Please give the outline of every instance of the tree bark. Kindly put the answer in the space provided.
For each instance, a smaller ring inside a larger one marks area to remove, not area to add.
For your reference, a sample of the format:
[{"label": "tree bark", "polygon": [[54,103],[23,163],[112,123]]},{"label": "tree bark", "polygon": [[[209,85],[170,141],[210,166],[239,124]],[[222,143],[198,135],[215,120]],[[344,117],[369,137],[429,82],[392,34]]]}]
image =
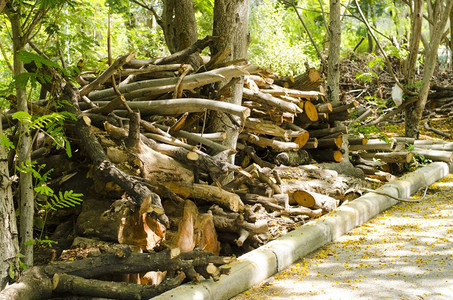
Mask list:
[{"label": "tree bark", "polygon": [[412,85],[414,82],[415,73],[419,47],[421,36],[421,32],[423,16],[423,0],[415,0],[411,2],[415,4],[412,12],[411,21],[411,32],[409,44],[409,52],[407,60],[405,61],[404,70],[405,76],[408,84]]},{"label": "tree bark", "polygon": [[412,152],[408,152],[404,151],[405,152],[389,152],[367,153],[359,153],[360,157],[368,159],[373,158],[378,159],[386,163],[409,163],[412,161],[414,156]]},{"label": "tree bark", "polygon": [[450,68],[452,72],[453,70],[453,6],[450,10]]},{"label": "tree bark", "polygon": [[164,3],[162,17],[163,27],[162,25],[167,46],[170,52],[173,53],[180,51],[188,47],[192,44],[197,41],[198,36],[197,31],[197,25],[194,12],[194,5],[193,0],[165,0]]},{"label": "tree bark", "polygon": [[322,209],[324,213],[331,211],[337,208],[339,204],[339,200],[337,200],[331,197],[321,194],[309,191],[301,190],[295,190],[290,197],[300,205],[308,208],[317,209]]},{"label": "tree bark", "polygon": [[284,112],[301,113],[302,109],[297,105],[293,103],[282,100],[266,93],[260,92],[255,92],[249,89],[243,88],[243,95],[245,99],[256,101],[256,102],[265,104],[278,109]]},{"label": "tree bark", "polygon": [[24,272],[18,282],[9,286],[0,293],[0,300],[11,300],[46,299],[50,298],[52,294],[52,284],[50,278],[57,274],[65,274],[88,278],[96,278],[104,275],[147,272],[153,270],[182,271],[191,279],[197,282],[200,280],[200,274],[207,278],[211,277],[215,279],[220,275],[228,272],[229,268],[221,269],[213,274],[209,274],[207,270],[210,264],[220,265],[230,263],[233,259],[226,257],[219,257],[199,249],[193,251],[179,254],[175,258],[168,249],[161,252],[141,253],[132,253],[130,251],[119,251],[115,253],[104,253],[98,256],[90,257],[85,259],[31,268]]},{"label": "tree bark", "polygon": [[[20,187],[20,245],[21,253],[25,256],[23,262],[29,266],[33,265],[33,232],[34,202],[33,180],[31,172],[20,172]],[[12,35],[14,56],[14,76],[20,76],[25,73],[24,62],[18,59],[18,52],[24,49],[26,41],[22,31],[21,18],[19,7],[17,11],[9,12],[8,16],[11,24]],[[19,145],[18,166],[23,168],[31,162],[31,147],[32,142],[29,124],[25,122],[21,124],[21,129]],[[18,111],[28,112],[28,107],[26,93],[26,87],[22,84],[16,82],[16,92]]]},{"label": "tree bark", "polygon": [[[3,249],[0,252],[0,291],[4,288],[9,279],[10,263],[14,272],[17,268],[17,254],[19,249],[17,228],[15,212],[8,166],[8,153],[3,145],[0,145],[0,199],[3,199],[0,202],[0,249]],[[0,135],[3,135],[2,126],[0,121]]]},{"label": "tree bark", "polygon": [[94,297],[122,299],[149,299],[178,286],[182,283],[185,277],[183,273],[179,274],[174,278],[168,279],[156,286],[154,285],[145,285],[122,282],[106,282],[101,280],[87,279],[77,276],[56,273],[52,279],[52,288],[54,293],[66,295],[69,294]]},{"label": "tree bark", "polygon": [[[418,54],[419,43],[421,38],[421,31],[423,16],[423,0],[414,0],[414,9],[412,13],[411,22],[411,33],[409,45],[409,55],[404,67],[404,71],[408,84],[410,85],[414,84],[415,70]],[[405,112],[406,120],[406,136],[415,137],[418,135],[418,130],[416,130],[414,125],[418,122],[418,120],[414,111],[416,104],[409,104],[404,108]],[[425,64],[429,62],[426,60]]]},{"label": "tree bark", "polygon": [[[230,51],[230,56],[226,61],[232,61],[246,58],[247,54],[248,42],[249,3],[249,0],[216,0],[214,6],[213,36],[221,36],[224,38],[213,45],[211,49],[213,56],[228,50]],[[211,132],[225,131],[227,137],[224,142],[224,145],[235,150],[240,128],[232,122],[230,118],[224,114],[216,114],[211,124]],[[243,77],[229,88],[229,96],[225,101],[240,105],[242,101]],[[232,163],[234,160],[234,155],[230,155],[228,159]],[[222,82],[219,89],[226,85],[226,82]],[[237,119],[236,124],[241,124]]]},{"label": "tree bark", "polygon": [[[180,98],[178,99],[159,100],[147,101],[126,101],[129,107],[134,110],[140,110],[143,115],[149,114],[162,115],[173,115],[182,114],[186,112],[203,112],[207,109],[218,111],[237,116],[243,121],[250,115],[250,109],[237,105],[229,103],[205,99],[193,98]],[[101,105],[108,105],[109,102],[105,101],[97,101],[94,103]],[[80,106],[84,108],[85,104]]]},{"label": "tree bark", "polygon": [[[179,79],[180,78],[165,78],[161,79],[154,79],[141,81],[119,86],[118,89],[127,100],[136,99],[146,97],[149,101],[149,97],[163,94],[174,91]],[[184,89],[189,90],[209,84],[217,82],[234,77],[237,77],[249,72],[250,73],[256,72],[259,69],[254,65],[245,67],[230,66],[196,74],[192,74],[185,77],[180,83]],[[91,101],[101,100],[111,100],[118,97],[113,87],[112,88],[99,91],[93,91],[87,95]]]},{"label": "tree bark", "polygon": [[340,98],[339,83],[340,74],[339,70],[340,62],[341,30],[341,5],[340,0],[330,0],[330,8],[329,37],[330,38],[329,43],[328,68],[327,73],[327,95],[328,101],[334,103],[338,103]]},{"label": "tree bark", "polygon": [[406,116],[405,129],[405,136],[417,138],[419,130],[419,122],[421,119],[423,111],[426,105],[431,80],[437,60],[437,52],[453,4],[453,0],[446,0],[442,1],[436,1],[436,6],[435,8],[436,14],[433,21],[433,31],[430,40],[425,61],[422,83],[419,93],[419,99],[416,104],[414,109],[410,111]]},{"label": "tree bark", "polygon": [[412,151],[416,154],[422,155],[426,158],[430,159],[434,161],[443,161],[449,163],[453,162],[453,152],[448,151],[436,150],[430,150],[424,149],[416,148]]}]

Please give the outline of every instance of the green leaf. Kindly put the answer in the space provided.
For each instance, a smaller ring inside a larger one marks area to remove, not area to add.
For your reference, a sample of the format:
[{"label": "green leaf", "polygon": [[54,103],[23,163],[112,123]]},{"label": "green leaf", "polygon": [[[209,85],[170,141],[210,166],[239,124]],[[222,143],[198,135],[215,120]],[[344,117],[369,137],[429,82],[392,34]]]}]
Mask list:
[{"label": "green leaf", "polygon": [[71,147],[69,142],[68,141],[65,145],[67,146],[65,147],[67,156],[70,158],[72,157],[72,152]]},{"label": "green leaf", "polygon": [[35,192],[44,195],[49,196],[53,196],[54,194],[54,193],[53,189],[45,185],[41,185],[43,186],[37,186],[34,188]]},{"label": "green leaf", "polygon": [[37,242],[33,239],[31,240],[29,240],[24,243],[24,245],[28,246],[29,245],[35,245],[36,243]]},{"label": "green leaf", "polygon": [[0,136],[0,145],[4,146],[7,150],[11,149],[15,149],[15,147],[14,145],[9,139],[6,135],[2,134]]},{"label": "green leaf", "polygon": [[55,68],[60,69],[59,65],[56,63],[39,55],[38,55],[24,50],[17,52],[17,57],[18,59],[26,64],[33,62],[35,63],[38,68],[41,68],[43,64],[44,65]]},{"label": "green leaf", "polygon": [[17,111],[19,112],[15,112],[12,116],[12,118],[17,120],[22,123],[30,123],[32,119],[32,117],[28,112],[22,111]]},{"label": "green leaf", "polygon": [[9,266],[8,274],[11,279],[14,279],[15,277],[15,267],[13,263],[11,262],[10,261]]}]

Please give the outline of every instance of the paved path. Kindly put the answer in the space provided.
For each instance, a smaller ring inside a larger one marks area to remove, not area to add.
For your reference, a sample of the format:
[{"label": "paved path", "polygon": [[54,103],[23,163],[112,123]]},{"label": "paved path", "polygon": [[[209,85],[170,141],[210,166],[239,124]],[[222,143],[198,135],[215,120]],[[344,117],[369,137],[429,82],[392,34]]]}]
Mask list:
[{"label": "paved path", "polygon": [[[453,174],[431,186],[425,199],[419,203],[401,203],[386,211],[370,221],[346,234],[333,243],[324,247],[271,278],[262,284],[233,298],[234,300],[253,299],[420,299],[453,299]],[[419,193],[413,199],[421,197]]]}]

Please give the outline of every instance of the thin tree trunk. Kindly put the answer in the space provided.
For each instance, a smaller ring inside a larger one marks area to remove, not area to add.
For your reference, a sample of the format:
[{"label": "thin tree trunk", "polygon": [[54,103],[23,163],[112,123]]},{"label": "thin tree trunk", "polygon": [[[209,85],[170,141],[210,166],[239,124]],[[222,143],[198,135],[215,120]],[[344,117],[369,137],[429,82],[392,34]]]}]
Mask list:
[{"label": "thin tree trunk", "polygon": [[406,79],[411,86],[414,82],[415,73],[418,54],[419,46],[421,38],[421,32],[423,16],[423,0],[413,0],[414,6],[412,13],[411,20],[411,32],[409,44],[409,54],[405,66],[404,70]]},{"label": "thin tree trunk", "polygon": [[[229,49],[230,51],[230,57],[226,59],[229,61],[241,59],[245,59],[247,54],[248,42],[249,2],[249,0],[215,0],[214,13],[213,36],[222,36],[223,40],[218,41],[212,48],[212,56]],[[236,149],[236,144],[240,128],[236,125],[241,124],[239,119],[235,118],[235,125],[226,114],[217,114],[211,124],[211,131],[215,132],[220,131],[225,131],[227,137],[224,142],[224,145],[232,149]],[[243,78],[239,79],[230,88],[229,98],[226,99],[227,102],[240,105],[242,102],[242,96]],[[232,154],[229,158],[230,163],[234,161],[234,157]],[[220,84],[226,86],[227,82]]]},{"label": "thin tree trunk", "polygon": [[[3,199],[0,202],[0,279],[0,290],[3,289],[8,281],[9,275],[10,264],[12,264],[14,270],[17,269],[17,254],[19,249],[18,242],[18,234],[11,187],[10,182],[8,165],[7,152],[4,146],[0,145],[0,199]],[[0,135],[3,134],[2,130],[1,115],[0,118]]]},{"label": "thin tree trunk", "polygon": [[[21,172],[20,176],[20,249],[21,253],[25,256],[23,262],[29,266],[33,266],[33,228],[34,206],[34,197],[32,175],[29,171],[28,173]],[[19,51],[23,50],[26,43],[23,36],[20,17],[20,13],[16,11],[8,15],[11,23],[14,57],[14,75],[19,76],[25,73],[24,63],[18,59],[17,55]],[[19,145],[19,150],[18,165],[22,167],[31,161],[31,135],[28,124],[24,122],[21,126]],[[16,82],[16,92],[18,111],[28,112],[28,108],[26,94],[26,87]]]},{"label": "thin tree trunk", "polygon": [[0,12],[3,10],[6,5],[8,1],[9,0],[0,0]]},{"label": "thin tree trunk", "polygon": [[419,99],[417,102],[414,110],[410,111],[406,117],[405,136],[417,138],[419,127],[419,122],[421,119],[423,111],[425,107],[430,86],[430,82],[436,65],[438,48],[453,4],[453,0],[439,1],[436,4],[435,10],[437,13],[433,22],[433,33],[430,38],[429,47],[427,50],[427,54],[424,67],[424,71],[422,83],[419,93]]},{"label": "thin tree trunk", "polygon": [[453,71],[453,6],[450,10],[450,70]]},{"label": "thin tree trunk", "polygon": [[330,34],[329,47],[328,66],[327,79],[327,96],[330,102],[334,103],[339,103],[339,79],[340,75],[339,70],[339,62],[341,39],[341,4],[339,0],[330,0],[330,15],[329,30]]},{"label": "thin tree trunk", "polygon": [[[414,83],[416,66],[418,54],[419,45],[421,38],[421,32],[423,16],[423,0],[413,0],[414,6],[411,18],[411,33],[409,47],[409,55],[404,67],[404,71],[407,82],[410,86]],[[417,124],[418,121],[415,114],[413,113],[417,104],[415,103],[406,106],[405,109],[406,135],[414,137],[417,136],[417,131],[413,132],[416,128],[411,124]]]}]

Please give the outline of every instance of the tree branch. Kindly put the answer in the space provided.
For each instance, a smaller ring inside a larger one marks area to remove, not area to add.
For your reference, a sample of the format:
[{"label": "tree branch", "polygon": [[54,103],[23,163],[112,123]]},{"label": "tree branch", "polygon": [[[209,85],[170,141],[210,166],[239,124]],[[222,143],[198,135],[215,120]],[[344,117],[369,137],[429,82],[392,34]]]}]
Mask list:
[{"label": "tree branch", "polygon": [[384,57],[386,61],[388,69],[390,70],[390,73],[394,79],[396,83],[406,94],[414,96],[418,94],[405,88],[401,83],[397,77],[394,71],[391,63],[385,51],[380,44],[371,27],[363,13],[357,0],[354,0],[361,17],[363,22],[364,22],[368,29],[370,33]]},{"label": "tree branch", "polygon": [[296,5],[292,2],[285,0],[278,0],[294,8],[295,11],[297,15],[309,37],[309,38],[317,53],[318,57],[323,65],[326,65],[326,63],[312,36],[305,23],[298,10]]}]

